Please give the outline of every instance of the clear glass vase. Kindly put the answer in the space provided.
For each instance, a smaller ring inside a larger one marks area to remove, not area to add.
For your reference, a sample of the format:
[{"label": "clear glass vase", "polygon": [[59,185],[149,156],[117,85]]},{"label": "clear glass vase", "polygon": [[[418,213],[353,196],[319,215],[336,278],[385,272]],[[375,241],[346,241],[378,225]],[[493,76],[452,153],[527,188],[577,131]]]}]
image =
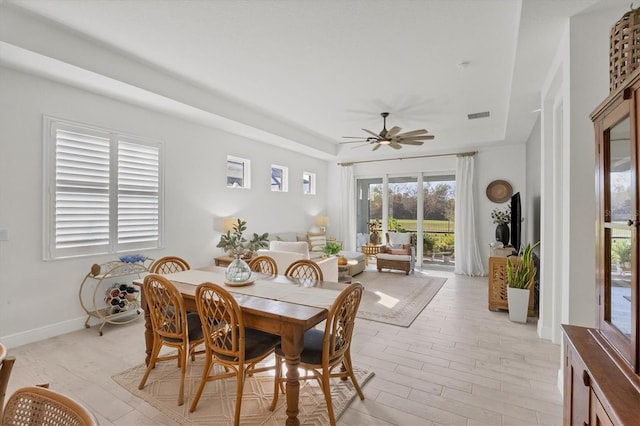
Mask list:
[{"label": "clear glass vase", "polygon": [[228,282],[237,283],[246,281],[250,278],[251,274],[251,270],[247,262],[241,259],[239,255],[227,266],[225,273],[225,277]]}]

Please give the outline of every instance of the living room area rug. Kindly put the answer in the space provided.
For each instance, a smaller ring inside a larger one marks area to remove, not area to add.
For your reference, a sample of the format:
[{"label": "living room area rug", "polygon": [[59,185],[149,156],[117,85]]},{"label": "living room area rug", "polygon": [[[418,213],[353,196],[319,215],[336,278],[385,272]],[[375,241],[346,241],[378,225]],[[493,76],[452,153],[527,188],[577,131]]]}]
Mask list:
[{"label": "living room area rug", "polygon": [[352,278],[352,282],[360,282],[365,289],[356,317],[365,319],[405,327],[409,327],[415,319],[435,296],[446,281],[446,278],[429,276],[427,273],[419,271],[406,275],[402,272],[390,272],[385,270],[381,272],[368,270],[357,275]]},{"label": "living room area rug", "polygon": [[[203,356],[197,356],[196,361],[189,361],[185,383],[185,397],[183,406],[178,406],[177,402],[180,374],[180,370],[174,361],[157,363],[144,388],[139,390],[138,385],[145,371],[146,365],[142,364],[112,376],[114,381],[136,396],[142,399],[176,422],[182,425],[226,425],[233,424],[236,396],[236,379],[231,378],[207,383],[196,410],[190,414],[189,408],[199,386],[204,364]],[[252,375],[245,383],[242,401],[240,425],[283,425],[286,419],[286,395],[280,394],[277,407],[273,412],[269,411],[273,393],[273,370]],[[322,391],[315,380],[301,382],[300,392],[299,415],[300,424],[309,425],[329,425],[326,405]],[[357,395],[349,380],[331,379],[331,392],[336,421]],[[374,374],[354,366],[354,373],[361,388]],[[274,360],[272,355],[260,364],[273,365]],[[215,369],[222,368],[216,364]]]}]

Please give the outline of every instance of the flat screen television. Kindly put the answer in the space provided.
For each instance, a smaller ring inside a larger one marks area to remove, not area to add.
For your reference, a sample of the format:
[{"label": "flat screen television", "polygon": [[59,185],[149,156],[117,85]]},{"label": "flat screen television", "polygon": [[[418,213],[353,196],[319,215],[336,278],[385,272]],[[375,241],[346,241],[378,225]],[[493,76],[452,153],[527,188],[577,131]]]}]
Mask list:
[{"label": "flat screen television", "polygon": [[513,194],[511,198],[511,236],[510,240],[513,247],[514,251],[518,252],[521,247],[521,227],[522,219],[521,208],[520,195],[518,191],[517,193]]}]

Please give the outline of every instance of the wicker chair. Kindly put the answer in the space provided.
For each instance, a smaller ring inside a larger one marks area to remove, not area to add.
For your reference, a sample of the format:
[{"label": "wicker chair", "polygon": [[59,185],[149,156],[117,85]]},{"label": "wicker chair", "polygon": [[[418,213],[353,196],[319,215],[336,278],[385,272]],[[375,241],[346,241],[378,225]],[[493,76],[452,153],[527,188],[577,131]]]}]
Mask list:
[{"label": "wicker chair", "polygon": [[[318,381],[324,394],[331,425],[335,426],[335,420],[331,398],[330,381],[331,377],[350,378],[357,393],[361,400],[364,400],[364,396],[354,376],[350,352],[350,346],[356,315],[363,293],[363,287],[359,282],[354,282],[342,291],[333,304],[328,314],[324,330],[310,329],[304,334],[304,348],[300,356],[300,367],[307,370],[307,375],[300,377],[300,380],[314,379]],[[280,385],[286,381],[286,377],[282,377],[282,365],[284,361],[284,354],[280,345],[275,347],[276,361],[276,369],[273,398],[270,410],[274,410],[277,404]]]},{"label": "wicker chair", "polygon": [[95,416],[83,405],[71,398],[49,389],[34,386],[21,388],[15,391],[10,397],[1,418],[1,425],[6,426],[38,426],[42,425],[55,426],[86,426],[99,424]]},{"label": "wicker chair", "polygon": [[[204,342],[200,318],[197,313],[187,313],[184,308],[183,298],[173,284],[161,275],[155,274],[149,274],[144,278],[143,289],[150,315],[153,333],[153,347],[147,369],[139,385],[139,389],[143,389],[151,371],[155,367],[156,361],[162,361],[176,359],[181,370],[181,378],[178,399],[178,405],[184,405],[184,385],[188,355],[194,356],[196,347]],[[178,349],[177,355],[159,356],[162,346],[166,346]]]},{"label": "wicker chair", "polygon": [[386,234],[387,241],[387,245],[384,250],[376,255],[376,259],[377,269],[379,272],[383,269],[391,269],[404,271],[407,276],[413,270],[415,263],[415,252],[413,234],[405,233],[390,232]]},{"label": "wicker chair", "polygon": [[5,347],[5,346],[0,343],[0,419],[2,419],[2,415],[3,411],[4,403],[8,381],[15,361],[15,357],[9,356]]},{"label": "wicker chair", "polygon": [[167,256],[161,258],[157,260],[150,266],[149,271],[150,273],[163,274],[175,273],[176,272],[188,270],[190,269],[189,263],[185,260],[179,257],[175,256]]},{"label": "wicker chair", "polygon": [[257,256],[250,261],[249,266],[252,271],[266,274],[271,275],[278,275],[277,265],[274,259],[268,256]]},{"label": "wicker chair", "polygon": [[303,259],[292,262],[287,268],[284,275],[294,278],[309,280],[323,280],[323,273],[317,263],[311,260]]},{"label": "wicker chair", "polygon": [[[235,377],[237,382],[236,404],[235,408],[234,425],[239,424],[244,383],[248,374],[273,369],[273,366],[269,367],[255,368],[256,364],[271,354],[280,340],[278,336],[245,327],[242,312],[238,304],[232,295],[222,287],[212,283],[202,283],[196,289],[196,304],[200,316],[203,320],[202,324],[205,337],[206,360],[201,381],[198,390],[190,408],[190,412],[195,411],[205,386],[207,382],[231,377]],[[212,374],[216,363],[223,367],[224,371]]]}]

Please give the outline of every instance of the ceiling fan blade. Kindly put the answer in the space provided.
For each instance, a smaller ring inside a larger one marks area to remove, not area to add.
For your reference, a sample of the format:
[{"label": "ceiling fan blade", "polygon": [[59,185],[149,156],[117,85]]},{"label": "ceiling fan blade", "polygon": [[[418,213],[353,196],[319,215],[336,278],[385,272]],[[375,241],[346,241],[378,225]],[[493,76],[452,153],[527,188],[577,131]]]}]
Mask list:
[{"label": "ceiling fan blade", "polygon": [[349,139],[365,139],[365,137],[363,136],[354,137],[350,136],[342,136],[342,138]]},{"label": "ceiling fan blade", "polygon": [[423,145],[424,143],[423,141],[419,141],[411,140],[407,141],[399,140],[396,142],[400,144],[413,145]]},{"label": "ceiling fan blade", "polygon": [[339,142],[340,145],[344,144],[361,143],[366,143],[369,141],[366,139],[362,139],[354,141],[349,141]]},{"label": "ceiling fan blade", "polygon": [[382,145],[378,143],[379,144],[376,144],[372,150],[373,151],[374,151],[380,148]]},{"label": "ceiling fan blade", "polygon": [[397,126],[394,126],[389,130],[385,136],[386,139],[389,139],[397,135],[401,130],[401,128]]},{"label": "ceiling fan blade", "polygon": [[435,136],[433,135],[425,135],[421,136],[403,137],[401,137],[395,136],[397,137],[393,140],[400,141],[412,141],[427,140],[431,140],[435,138]]},{"label": "ceiling fan blade", "polygon": [[351,147],[351,149],[360,148],[364,146],[366,146],[370,144],[368,143],[363,143],[363,144]]},{"label": "ceiling fan blade", "polygon": [[403,147],[397,143],[393,141],[392,140],[389,144],[389,146],[390,146],[395,149],[400,149]]},{"label": "ceiling fan blade", "polygon": [[377,138],[381,137],[378,134],[371,131],[363,128],[362,130],[372,135]]},{"label": "ceiling fan blade", "polygon": [[429,132],[425,129],[418,129],[420,130],[416,130],[407,132],[400,134],[397,135],[397,137],[404,137],[409,136],[407,137],[415,136],[428,133]]}]

